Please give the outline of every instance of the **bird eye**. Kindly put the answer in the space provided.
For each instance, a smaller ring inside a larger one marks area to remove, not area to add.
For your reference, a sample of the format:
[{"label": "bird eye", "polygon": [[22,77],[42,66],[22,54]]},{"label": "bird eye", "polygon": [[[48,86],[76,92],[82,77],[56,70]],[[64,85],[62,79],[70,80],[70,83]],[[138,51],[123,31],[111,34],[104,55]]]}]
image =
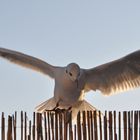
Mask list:
[{"label": "bird eye", "polygon": [[66,72],[67,73],[68,73],[67,69]]},{"label": "bird eye", "polygon": [[73,73],[69,72],[69,75],[72,76],[72,74]]}]

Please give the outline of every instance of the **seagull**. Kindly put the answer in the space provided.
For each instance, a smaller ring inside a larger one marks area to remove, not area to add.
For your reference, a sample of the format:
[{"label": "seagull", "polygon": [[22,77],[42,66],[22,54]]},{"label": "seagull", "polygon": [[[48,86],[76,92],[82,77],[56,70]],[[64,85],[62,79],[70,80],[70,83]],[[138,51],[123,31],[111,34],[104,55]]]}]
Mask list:
[{"label": "seagull", "polygon": [[53,79],[54,79],[55,83],[54,89],[54,93],[53,97],[44,102],[40,104],[35,108],[36,112],[42,113],[46,111],[47,110],[52,110],[58,108],[63,109],[67,109],[72,108],[73,113],[76,113],[80,111],[87,110],[93,111],[97,109],[87,102],[84,98],[85,93],[91,90],[95,91],[97,90],[101,91],[102,94],[107,96],[122,92],[139,87],[140,85],[140,49],[119,59],[113,61],[93,68],[87,69],[80,68],[80,66],[79,65],[75,63],[71,63],[66,66],[62,67],[58,66],[54,66],[44,61],[34,57],[15,51],[3,48],[0,48],[0,57],[4,58],[14,63],[31,69],[42,73],[48,76]]}]

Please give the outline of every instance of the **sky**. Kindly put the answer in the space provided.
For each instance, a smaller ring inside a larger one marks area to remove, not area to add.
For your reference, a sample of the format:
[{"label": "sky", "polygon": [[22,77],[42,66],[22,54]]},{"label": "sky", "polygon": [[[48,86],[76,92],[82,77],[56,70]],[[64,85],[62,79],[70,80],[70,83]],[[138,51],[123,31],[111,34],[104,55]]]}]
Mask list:
[{"label": "sky", "polygon": [[[4,1],[0,1],[0,46],[4,48],[10,49],[22,52],[29,55],[37,57],[53,65],[62,66],[66,66],[68,63],[75,62],[83,68],[91,68],[99,65],[119,58],[139,49],[140,49],[140,1],[136,0],[116,0],[118,1],[110,0],[101,0],[97,1],[93,0],[58,0],[23,0],[25,1],[17,0],[6,0]],[[0,112],[11,113],[22,110],[31,113],[37,105],[53,96],[54,82],[53,80],[46,76],[31,70],[10,63],[0,58]],[[86,94],[85,99],[94,106],[102,111],[107,110],[115,110],[119,111],[128,110],[139,110],[140,106],[139,102],[140,96],[140,88],[131,91],[107,97],[103,96],[100,92],[96,92],[92,91]]]}]

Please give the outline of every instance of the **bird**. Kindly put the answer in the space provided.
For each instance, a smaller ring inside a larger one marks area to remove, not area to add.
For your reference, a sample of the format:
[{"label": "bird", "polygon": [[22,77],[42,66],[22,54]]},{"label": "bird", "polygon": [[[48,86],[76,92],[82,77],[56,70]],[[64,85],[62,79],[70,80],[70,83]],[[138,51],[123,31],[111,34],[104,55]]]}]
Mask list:
[{"label": "bird", "polygon": [[0,57],[4,58],[14,63],[22,66],[36,71],[48,76],[53,79],[55,84],[54,89],[53,97],[38,105],[35,109],[36,112],[42,113],[48,110],[53,110],[57,108],[62,109],[71,109],[75,114],[80,111],[87,110],[94,111],[98,109],[89,103],[84,99],[85,93],[92,90],[93,91],[99,90],[103,95],[109,96],[117,93],[121,93],[131,89],[138,88],[140,85],[140,50],[131,53],[124,56],[119,59],[88,69],[82,68],[76,63],[70,63],[65,66],[55,66],[48,63],[40,59],[23,53],[8,49],[4,48],[0,48]]}]

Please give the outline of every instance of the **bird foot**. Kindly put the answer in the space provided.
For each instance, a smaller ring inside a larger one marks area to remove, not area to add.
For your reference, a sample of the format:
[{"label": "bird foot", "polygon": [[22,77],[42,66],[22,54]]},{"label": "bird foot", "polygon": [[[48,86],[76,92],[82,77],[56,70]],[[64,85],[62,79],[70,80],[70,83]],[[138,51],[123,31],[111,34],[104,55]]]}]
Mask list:
[{"label": "bird foot", "polygon": [[64,108],[60,109],[59,106],[59,101],[54,108],[50,110],[44,110],[48,112],[53,112],[60,113],[69,112],[70,111],[72,107],[70,107],[67,109],[62,109]]}]

